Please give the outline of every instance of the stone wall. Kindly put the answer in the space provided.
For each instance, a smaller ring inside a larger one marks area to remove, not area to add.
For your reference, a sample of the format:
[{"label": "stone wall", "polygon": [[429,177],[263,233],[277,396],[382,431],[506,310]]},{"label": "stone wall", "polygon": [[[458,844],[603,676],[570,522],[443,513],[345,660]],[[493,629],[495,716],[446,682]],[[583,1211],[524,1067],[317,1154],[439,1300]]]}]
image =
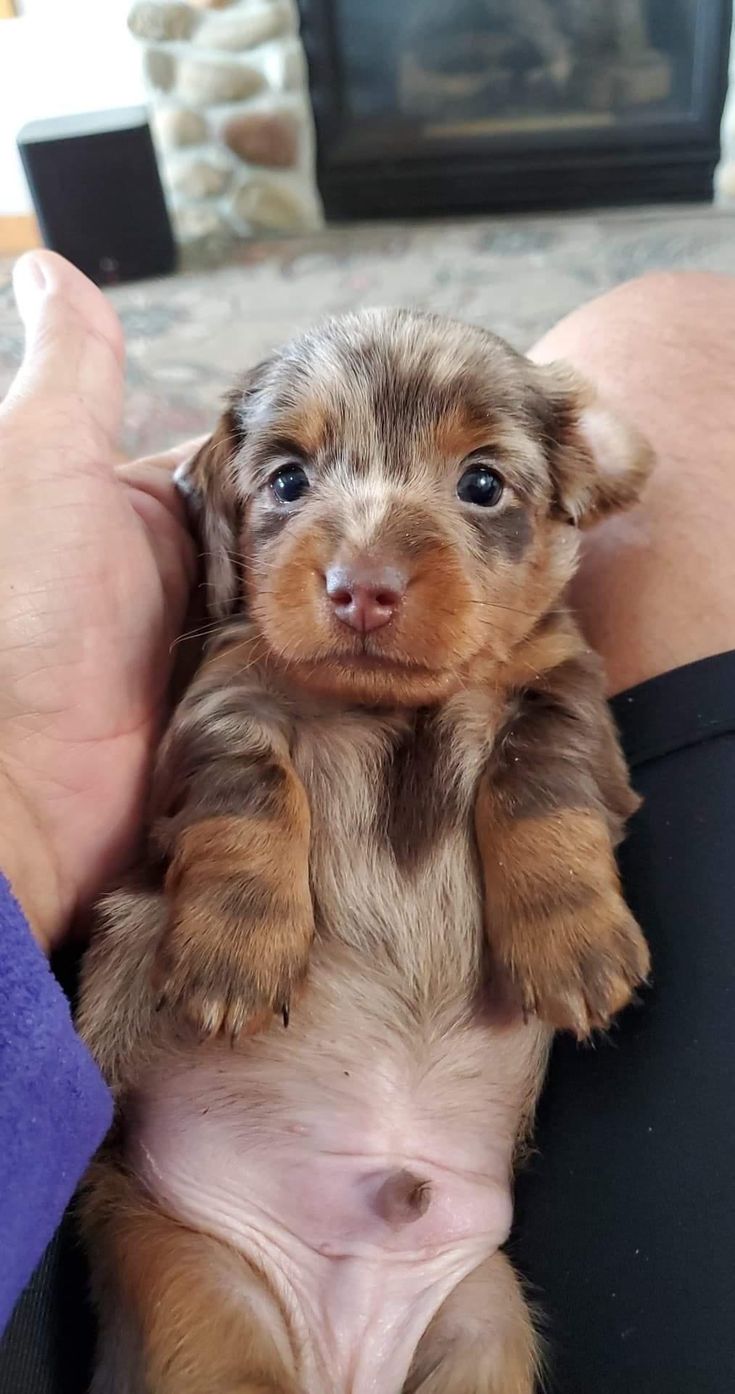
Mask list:
[{"label": "stone wall", "polygon": [[323,221],[314,172],[314,137],[305,60],[299,36],[295,0],[137,0],[129,15],[129,28],[142,43],[144,71],[152,105],[152,124],[160,155],[162,172],[177,235],[183,244],[210,238],[304,231]]}]

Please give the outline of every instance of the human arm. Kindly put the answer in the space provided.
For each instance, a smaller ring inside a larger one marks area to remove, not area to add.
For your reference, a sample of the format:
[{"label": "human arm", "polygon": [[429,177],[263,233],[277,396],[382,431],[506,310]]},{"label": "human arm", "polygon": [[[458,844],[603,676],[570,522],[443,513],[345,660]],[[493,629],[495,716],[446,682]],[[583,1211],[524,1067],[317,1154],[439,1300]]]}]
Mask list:
[{"label": "human arm", "polygon": [[74,917],[121,867],[134,845],[152,752],[162,722],[173,638],[179,630],[193,573],[193,552],[170,475],[180,452],[122,465],[116,448],[122,405],[122,337],[114,312],[97,289],[59,257],[41,252],[20,261],[15,289],[26,328],[25,360],[0,410],[0,872],[0,1230],[0,1322],[49,1241],[72,1191],[109,1123],[111,1104],[96,1068],[74,1030],[68,1005],[43,956],[62,942]]}]

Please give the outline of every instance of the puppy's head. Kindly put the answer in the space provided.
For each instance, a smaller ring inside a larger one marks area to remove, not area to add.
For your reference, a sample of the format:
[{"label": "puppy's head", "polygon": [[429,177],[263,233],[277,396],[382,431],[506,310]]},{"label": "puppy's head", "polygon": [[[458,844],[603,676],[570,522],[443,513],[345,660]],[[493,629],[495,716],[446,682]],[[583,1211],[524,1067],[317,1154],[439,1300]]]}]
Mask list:
[{"label": "puppy's head", "polygon": [[578,528],[636,500],[647,473],[650,453],[641,438],[596,401],[591,388],[559,365],[536,367],[486,331],[434,317],[397,311],[370,311],[332,321],[295,341],[258,368],[235,391],[214,435],[188,468],[184,483],[199,506],[212,608],[221,618],[245,610],[260,631],[271,661],[284,667],[295,682],[344,699],[371,704],[421,704],[442,697],[465,682],[475,662],[503,665],[521,640],[553,605],[575,568]]}]

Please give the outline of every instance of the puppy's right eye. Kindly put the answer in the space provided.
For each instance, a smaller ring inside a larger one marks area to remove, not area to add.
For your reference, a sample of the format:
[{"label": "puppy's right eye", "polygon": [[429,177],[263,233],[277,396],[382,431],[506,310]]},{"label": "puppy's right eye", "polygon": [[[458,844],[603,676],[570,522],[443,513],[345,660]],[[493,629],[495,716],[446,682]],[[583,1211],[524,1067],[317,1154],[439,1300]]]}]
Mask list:
[{"label": "puppy's right eye", "polygon": [[463,502],[484,508],[494,507],[501,499],[504,488],[503,481],[496,471],[481,463],[474,467],[469,468],[462,476],[457,487],[457,495]]},{"label": "puppy's right eye", "polygon": [[277,470],[270,482],[271,489],[277,501],[283,503],[293,503],[299,500],[309,489],[309,479],[304,469],[296,463],[291,463]]}]

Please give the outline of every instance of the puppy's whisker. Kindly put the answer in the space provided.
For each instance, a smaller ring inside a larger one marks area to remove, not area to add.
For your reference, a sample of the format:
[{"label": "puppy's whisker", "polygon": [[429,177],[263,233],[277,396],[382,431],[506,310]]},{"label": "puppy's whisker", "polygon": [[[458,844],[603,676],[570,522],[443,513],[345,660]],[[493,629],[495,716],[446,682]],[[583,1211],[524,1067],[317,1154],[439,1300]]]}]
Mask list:
[{"label": "puppy's whisker", "polygon": [[[488,609],[499,610],[518,615],[524,618],[535,619],[539,618],[539,612],[526,610],[521,608],[490,600],[471,600],[470,604],[472,608],[480,610]],[[543,609],[543,615],[549,615],[561,613],[563,611],[547,610]]]},{"label": "puppy's whisker", "polygon": [[186,640],[207,636],[216,632],[222,628],[222,620],[212,620],[197,628],[184,630],[173,642],[170,647],[172,649]]},{"label": "puppy's whisker", "polygon": [[197,553],[198,559],[203,560],[220,560],[223,556],[232,561],[238,563],[242,563],[243,559],[243,552],[223,546],[215,551],[206,550],[202,550]]}]

